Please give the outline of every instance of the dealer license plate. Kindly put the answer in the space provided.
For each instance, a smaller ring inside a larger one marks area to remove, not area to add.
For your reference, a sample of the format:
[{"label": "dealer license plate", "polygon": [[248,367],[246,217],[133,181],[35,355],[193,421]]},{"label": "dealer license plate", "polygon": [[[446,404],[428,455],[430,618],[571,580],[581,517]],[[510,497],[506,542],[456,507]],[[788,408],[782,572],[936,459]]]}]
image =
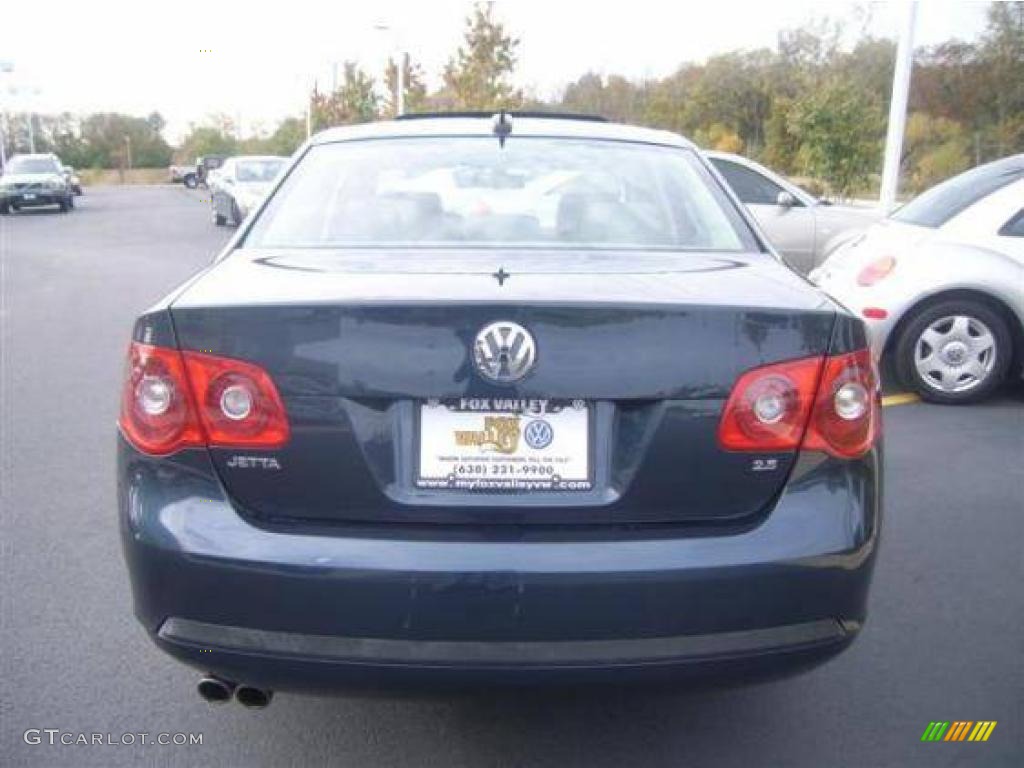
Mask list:
[{"label": "dealer license plate", "polygon": [[501,491],[586,491],[592,489],[592,471],[590,453],[590,406],[582,400],[509,399],[502,398],[466,398],[454,400],[429,401],[420,405],[417,487],[435,489]]}]

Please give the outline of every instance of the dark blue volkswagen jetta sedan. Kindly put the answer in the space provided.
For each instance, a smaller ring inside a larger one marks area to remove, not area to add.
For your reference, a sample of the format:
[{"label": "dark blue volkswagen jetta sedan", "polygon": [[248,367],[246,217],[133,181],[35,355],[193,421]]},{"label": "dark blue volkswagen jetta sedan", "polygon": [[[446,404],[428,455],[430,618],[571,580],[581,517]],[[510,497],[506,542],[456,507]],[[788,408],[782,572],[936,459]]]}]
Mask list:
[{"label": "dark blue volkswagen jetta sedan", "polygon": [[878,383],[861,322],[785,266],[715,171],[690,143],[673,134],[589,120],[502,113],[410,119],[330,130],[310,140],[215,262],[137,319],[128,357],[119,426],[119,519],[138,618],[160,648],[204,672],[199,688],[205,698],[263,706],[273,691],[666,680],[784,673],[808,667],[846,648],[862,627],[880,525],[881,469]]}]

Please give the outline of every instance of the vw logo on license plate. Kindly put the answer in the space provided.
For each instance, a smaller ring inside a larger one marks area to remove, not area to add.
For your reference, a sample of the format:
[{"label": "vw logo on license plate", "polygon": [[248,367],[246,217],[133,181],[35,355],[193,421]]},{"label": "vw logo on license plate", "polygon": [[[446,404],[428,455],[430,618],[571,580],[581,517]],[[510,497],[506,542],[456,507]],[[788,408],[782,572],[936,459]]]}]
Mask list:
[{"label": "vw logo on license plate", "polygon": [[525,427],[523,431],[523,436],[526,443],[533,449],[540,450],[545,448],[550,445],[553,439],[553,429],[547,421],[537,419],[529,422]]}]

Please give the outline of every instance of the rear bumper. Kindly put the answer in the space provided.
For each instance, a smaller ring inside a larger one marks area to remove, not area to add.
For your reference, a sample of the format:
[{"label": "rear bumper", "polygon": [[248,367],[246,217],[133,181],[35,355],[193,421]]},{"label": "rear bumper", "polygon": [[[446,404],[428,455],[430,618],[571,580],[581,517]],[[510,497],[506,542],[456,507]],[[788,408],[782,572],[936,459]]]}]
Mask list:
[{"label": "rear bumper", "polygon": [[535,540],[432,533],[369,535],[364,532],[271,531],[251,523],[230,506],[200,450],[161,460],[144,458],[120,441],[121,528],[138,617],[159,647],[186,663],[228,678],[275,689],[403,688],[488,683],[522,685],[633,680],[663,682],[677,677],[774,676],[798,670],[834,655],[852,642],[865,618],[867,593],[878,539],[880,495],[877,453],[852,464],[805,457],[772,512],[745,530],[726,533],[579,534],[571,538]]},{"label": "rear bumper", "polygon": [[26,195],[21,193],[5,193],[0,196],[0,201],[4,202],[10,205],[22,208],[54,205],[58,205],[66,199],[66,195],[62,193],[48,192],[43,193],[32,193],[32,197],[26,197]]},{"label": "rear bumper", "polygon": [[784,676],[815,666],[845,649],[859,631],[859,625],[828,619],[794,625],[701,635],[631,639],[568,641],[431,641],[339,637],[250,629],[171,618],[164,622],[154,638],[160,647],[181,661],[224,678],[278,690],[401,689],[449,690],[482,685],[537,686],[614,682],[663,683],[692,680],[751,680]]}]

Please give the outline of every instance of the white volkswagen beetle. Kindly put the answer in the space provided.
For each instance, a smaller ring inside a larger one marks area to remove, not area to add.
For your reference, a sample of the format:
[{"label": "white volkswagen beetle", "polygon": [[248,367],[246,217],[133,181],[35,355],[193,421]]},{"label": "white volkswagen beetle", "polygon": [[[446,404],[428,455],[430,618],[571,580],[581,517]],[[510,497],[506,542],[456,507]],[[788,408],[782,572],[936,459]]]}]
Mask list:
[{"label": "white volkswagen beetle", "polygon": [[876,355],[890,354],[901,382],[928,400],[946,404],[978,401],[991,393],[1009,374],[1019,372],[1024,345],[1024,157],[1023,153],[980,166],[935,186],[839,249],[809,277],[866,321]]}]

